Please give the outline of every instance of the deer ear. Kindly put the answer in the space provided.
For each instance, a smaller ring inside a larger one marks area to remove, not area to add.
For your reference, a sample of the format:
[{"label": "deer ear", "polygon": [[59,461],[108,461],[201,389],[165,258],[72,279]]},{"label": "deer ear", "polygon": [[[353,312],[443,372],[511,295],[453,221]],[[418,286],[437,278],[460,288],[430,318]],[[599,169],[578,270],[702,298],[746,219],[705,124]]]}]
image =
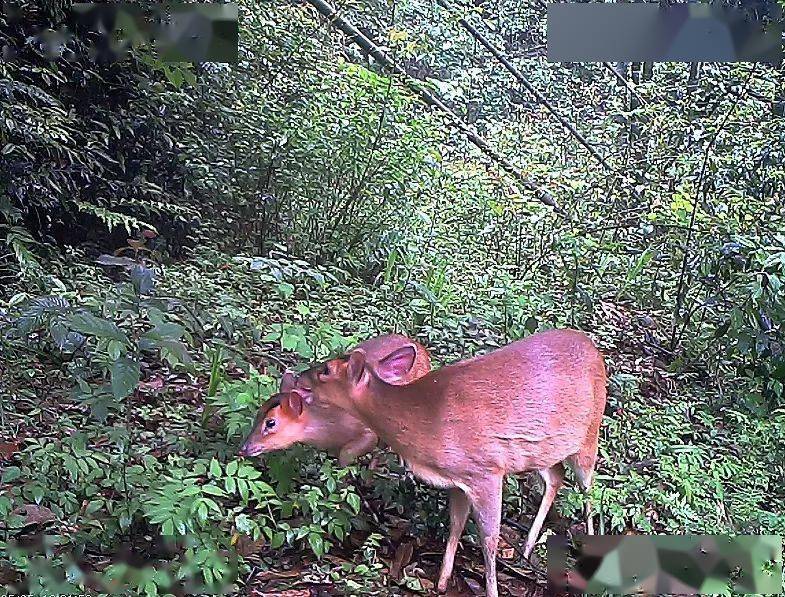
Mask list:
[{"label": "deer ear", "polygon": [[365,371],[366,360],[366,356],[363,350],[357,349],[350,354],[347,366],[347,374],[350,381],[355,384],[360,382]]},{"label": "deer ear", "polygon": [[298,393],[293,391],[288,393],[286,397],[281,402],[281,406],[287,415],[294,418],[298,418],[303,412],[303,401],[302,396]]},{"label": "deer ear", "polygon": [[295,388],[296,384],[296,378],[294,374],[290,371],[286,371],[280,380],[280,384],[279,393],[287,393],[291,391]]},{"label": "deer ear", "polygon": [[399,348],[382,358],[378,363],[376,367],[376,371],[380,378],[388,382],[397,382],[404,378],[411,370],[414,365],[416,358],[416,349],[411,343]]}]

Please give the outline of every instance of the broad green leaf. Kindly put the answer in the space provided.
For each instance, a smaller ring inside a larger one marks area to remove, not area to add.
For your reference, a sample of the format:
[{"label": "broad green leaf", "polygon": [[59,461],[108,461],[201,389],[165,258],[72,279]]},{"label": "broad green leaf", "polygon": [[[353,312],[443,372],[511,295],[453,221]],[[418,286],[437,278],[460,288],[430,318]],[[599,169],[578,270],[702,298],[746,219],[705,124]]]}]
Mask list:
[{"label": "broad green leaf", "polygon": [[126,335],[114,322],[103,318],[100,318],[86,311],[82,311],[72,315],[68,319],[68,323],[71,329],[85,334],[117,341],[125,345],[130,344]]},{"label": "broad green leaf", "polygon": [[222,474],[222,470],[220,464],[217,459],[213,458],[210,463],[210,476],[214,478],[219,478]]},{"label": "broad green leaf", "polygon": [[356,513],[359,513],[361,504],[360,499],[358,495],[351,492],[347,497],[347,501],[348,503]]},{"label": "broad green leaf", "polygon": [[111,374],[111,381],[112,393],[117,400],[121,400],[131,394],[136,388],[139,382],[140,376],[140,367],[139,363],[127,357],[122,357],[113,363],[110,370]]}]

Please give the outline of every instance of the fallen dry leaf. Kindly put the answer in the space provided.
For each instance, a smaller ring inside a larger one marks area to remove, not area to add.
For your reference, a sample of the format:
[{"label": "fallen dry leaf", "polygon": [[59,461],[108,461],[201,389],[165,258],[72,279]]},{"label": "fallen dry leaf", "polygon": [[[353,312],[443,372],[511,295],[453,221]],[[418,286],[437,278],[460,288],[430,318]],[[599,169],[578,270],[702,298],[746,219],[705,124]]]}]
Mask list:
[{"label": "fallen dry leaf", "polygon": [[499,557],[506,560],[513,559],[515,555],[515,551],[513,547],[508,547],[499,550]]},{"label": "fallen dry leaf", "polygon": [[32,504],[28,504],[17,508],[12,511],[12,514],[21,516],[25,516],[25,525],[42,525],[56,520],[56,516],[54,514],[49,508]]},{"label": "fallen dry leaf", "polygon": [[413,554],[414,548],[413,542],[407,541],[397,547],[390,569],[390,575],[395,581],[400,580],[401,576],[402,570],[411,560]]},{"label": "fallen dry leaf", "polygon": [[393,516],[389,516],[391,528],[389,532],[390,538],[393,542],[398,542],[408,530],[411,524],[409,520]]},{"label": "fallen dry leaf", "polygon": [[143,392],[156,392],[164,387],[164,380],[160,377],[155,377],[147,381],[140,382],[139,386],[139,390]]},{"label": "fallen dry leaf", "polygon": [[236,541],[234,541],[234,547],[238,554],[244,557],[260,553],[265,545],[265,541],[263,536],[258,540],[254,540],[246,535],[238,535]]},{"label": "fallen dry leaf", "polygon": [[4,460],[8,460],[12,459],[15,454],[19,452],[19,442],[18,441],[14,442],[6,442],[0,443],[0,461]]},{"label": "fallen dry leaf", "polygon": [[283,571],[269,570],[261,572],[254,577],[254,581],[265,581],[279,579],[295,578],[299,577],[302,571],[302,567],[298,566],[288,571]]},{"label": "fallen dry leaf", "polygon": [[421,578],[423,577],[419,578],[420,583],[423,589],[427,591],[432,591],[435,587],[435,583],[431,580],[427,578]]},{"label": "fallen dry leaf", "polygon": [[484,593],[484,589],[479,582],[475,580],[470,578],[465,578],[465,582],[474,596],[475,595],[479,595]]}]

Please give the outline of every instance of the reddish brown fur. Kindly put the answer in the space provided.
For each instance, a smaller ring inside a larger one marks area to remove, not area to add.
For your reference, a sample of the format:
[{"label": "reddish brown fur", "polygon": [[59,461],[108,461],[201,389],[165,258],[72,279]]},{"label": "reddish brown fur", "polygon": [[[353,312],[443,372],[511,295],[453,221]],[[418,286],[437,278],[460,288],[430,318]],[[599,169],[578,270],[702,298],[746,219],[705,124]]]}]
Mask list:
[{"label": "reddish brown fur", "polygon": [[[307,403],[300,414],[288,408],[290,390],[297,391],[298,381],[290,374],[282,379],[280,393],[270,399],[261,407],[255,423],[240,451],[240,455],[249,456],[288,448],[297,443],[304,443],[337,454],[341,465],[347,465],[354,459],[372,450],[378,444],[378,437],[361,421],[344,410],[322,401]],[[370,363],[374,363],[393,352],[405,346],[411,346],[417,355],[412,367],[401,376],[399,382],[409,382],[430,371],[430,357],[427,350],[420,344],[402,335],[391,334],[369,339],[356,348],[364,351]],[[267,420],[275,420],[275,426],[271,429],[265,428]]]},{"label": "reddish brown fur", "polygon": [[598,436],[606,399],[606,375],[603,357],[586,335],[574,330],[553,330],[536,334],[485,355],[441,368],[405,385],[393,385],[383,381],[389,363],[414,358],[413,350],[404,348],[371,366],[361,350],[354,350],[347,359],[334,360],[304,373],[316,402],[326,402],[350,411],[362,420],[400,455],[417,476],[434,485],[450,489],[451,531],[438,585],[444,591],[452,569],[455,550],[471,507],[482,537],[486,568],[487,596],[497,596],[495,561],[501,512],[501,488],[504,474],[537,470],[546,482],[546,491],[526,543],[526,556],[532,550],[548,510],[563,480],[563,462],[570,464],[584,490],[590,486],[596,460]]}]

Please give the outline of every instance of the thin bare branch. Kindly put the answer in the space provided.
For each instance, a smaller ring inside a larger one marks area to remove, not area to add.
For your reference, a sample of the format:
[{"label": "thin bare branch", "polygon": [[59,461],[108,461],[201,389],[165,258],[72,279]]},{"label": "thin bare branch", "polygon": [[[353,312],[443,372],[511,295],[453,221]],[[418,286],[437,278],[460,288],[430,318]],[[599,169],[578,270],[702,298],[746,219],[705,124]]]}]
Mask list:
[{"label": "thin bare branch", "polygon": [[450,123],[464,134],[470,142],[512,176],[526,189],[534,193],[539,201],[554,208],[558,213],[565,214],[558,207],[552,194],[527,177],[508,160],[500,155],[470,126],[465,123],[435,95],[420,82],[411,77],[371,40],[343,17],[326,0],[306,0],[313,7],[337,29],[343,33],[365,53],[370,56],[390,72],[399,75],[402,83],[415,93],[428,105],[438,109],[446,115]]}]

